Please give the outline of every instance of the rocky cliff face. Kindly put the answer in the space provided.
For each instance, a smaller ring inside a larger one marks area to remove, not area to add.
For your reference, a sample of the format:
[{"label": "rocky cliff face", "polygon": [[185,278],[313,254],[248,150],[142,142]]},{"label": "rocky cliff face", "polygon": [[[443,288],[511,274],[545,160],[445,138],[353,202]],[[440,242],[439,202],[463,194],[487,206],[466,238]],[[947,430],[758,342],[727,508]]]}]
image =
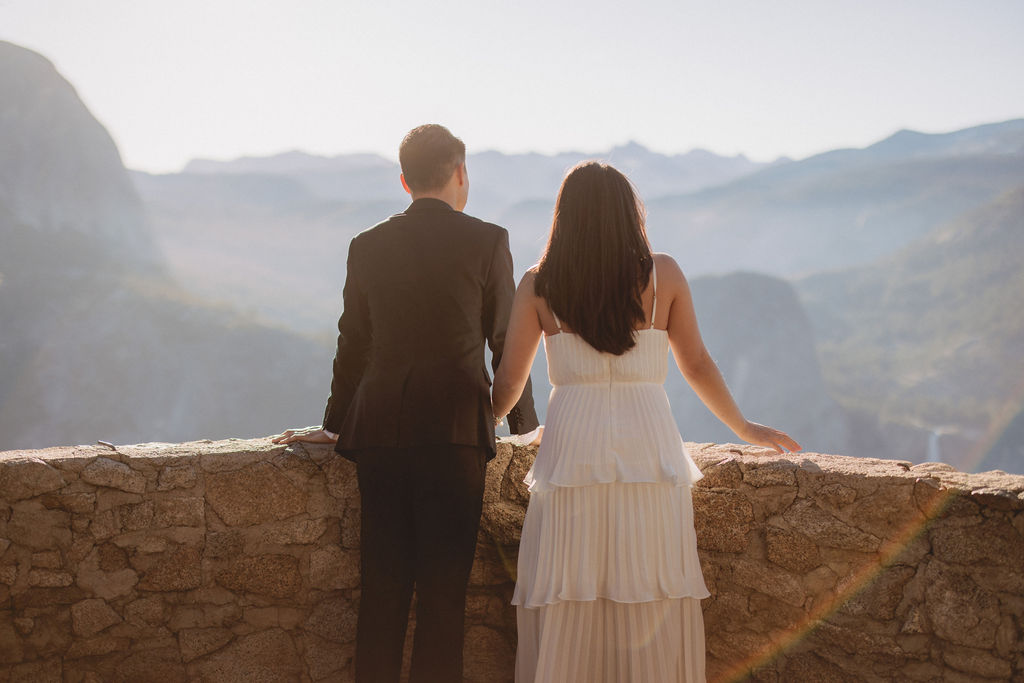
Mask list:
[{"label": "rocky cliff face", "polygon": [[[696,278],[690,283],[698,319],[706,345],[722,372],[744,414],[752,419],[787,431],[807,449],[817,452],[850,453],[849,429],[845,412],[831,397],[823,381],[815,349],[814,332],[792,286],[786,281],[770,276],[752,273],[738,273],[726,276]],[[673,367],[667,387],[683,436],[691,440],[729,442],[736,438],[698,399]]]},{"label": "rocky cliff face", "polygon": [[113,139],[82,103],[74,89],[42,55],[0,40],[0,203],[6,215],[0,225],[0,236],[10,240],[12,231],[30,231],[41,240],[52,241],[70,233],[84,238],[124,270],[156,265],[161,259],[144,219],[142,205],[124,168]]},{"label": "rocky cliff face", "polygon": [[319,419],[329,382],[330,348],[187,295],[166,275],[136,194],[110,136],[89,113],[72,88],[42,56],[8,43],[0,43],[0,447],[9,448],[114,440],[138,440],[143,437],[172,440],[264,431],[263,424],[304,424]]}]

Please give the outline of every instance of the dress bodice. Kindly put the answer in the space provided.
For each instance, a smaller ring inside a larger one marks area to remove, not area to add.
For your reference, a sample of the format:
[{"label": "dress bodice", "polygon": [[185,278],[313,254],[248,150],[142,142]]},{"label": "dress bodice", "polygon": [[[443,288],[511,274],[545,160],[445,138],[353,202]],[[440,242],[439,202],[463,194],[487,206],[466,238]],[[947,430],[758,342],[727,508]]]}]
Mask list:
[{"label": "dress bodice", "polygon": [[666,331],[652,328],[636,331],[636,345],[621,355],[615,355],[598,351],[577,335],[565,332],[544,337],[544,342],[548,363],[549,381],[554,386],[635,382],[663,384],[667,374],[668,336]]},{"label": "dress bodice", "polygon": [[531,491],[548,489],[553,486],[576,486],[613,482],[671,482],[677,485],[690,485],[702,476],[686,452],[663,386],[668,367],[668,333],[654,328],[637,331],[635,347],[620,355],[598,351],[577,335],[564,332],[544,338],[552,390],[550,396],[544,437],[534,465],[525,480]]}]

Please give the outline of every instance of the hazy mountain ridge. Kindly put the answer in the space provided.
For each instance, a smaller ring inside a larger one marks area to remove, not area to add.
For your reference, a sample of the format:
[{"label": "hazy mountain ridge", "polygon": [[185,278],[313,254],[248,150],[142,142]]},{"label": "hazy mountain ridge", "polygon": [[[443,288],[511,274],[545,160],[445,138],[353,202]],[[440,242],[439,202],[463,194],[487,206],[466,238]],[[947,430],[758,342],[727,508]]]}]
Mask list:
[{"label": "hazy mountain ridge", "polygon": [[[883,257],[960,214],[1024,182],[1024,118],[940,135],[901,132],[865,149],[836,150],[805,159],[761,168],[728,182],[685,193],[655,196],[647,192],[643,182],[636,183],[646,203],[648,232],[655,247],[674,254],[690,275],[721,274],[739,270],[764,272],[788,278],[869,263]],[[512,231],[516,263],[529,265],[537,260],[550,226],[555,188],[546,202],[523,201],[500,210],[496,219]]]},{"label": "hazy mountain ridge", "polygon": [[[5,330],[0,350],[0,449],[27,448],[56,444],[89,443],[102,439],[117,443],[160,440],[171,441],[257,434],[316,419],[326,390],[317,370],[330,364],[329,351],[284,329],[271,329],[238,314],[141,283],[127,282],[123,279],[77,281],[73,287],[45,272],[38,279],[6,280],[0,290],[0,319]],[[24,302],[41,301],[26,317]],[[21,311],[8,304],[22,300]]]},{"label": "hazy mountain ridge", "polygon": [[[973,128],[945,135],[898,134],[862,150],[840,150],[754,173],[731,183],[685,196],[661,199],[649,204],[651,230],[672,252],[686,256],[693,272],[721,272],[737,268],[754,269],[787,277],[862,264],[881,258],[960,214],[1024,182],[1024,119]],[[913,146],[901,142],[913,137]]]},{"label": "hazy mountain ridge", "polygon": [[796,283],[815,328],[820,355],[830,389],[849,409],[886,415],[891,420],[965,434],[981,448],[980,437],[995,426],[1007,409],[1019,410],[1021,380],[1024,376],[1024,321],[1018,313],[1024,290],[1024,184],[936,229],[895,254],[870,266],[814,276]]},{"label": "hazy mountain ridge", "polygon": [[295,150],[268,156],[245,156],[231,160],[193,159],[181,170],[185,174],[242,174],[251,173],[273,175],[291,175],[331,171],[364,170],[383,167],[392,168],[396,166],[393,162],[379,155],[370,153],[362,154],[357,153],[338,155],[329,157]]},{"label": "hazy mountain ridge", "polygon": [[[645,195],[651,197],[688,192],[725,183],[765,167],[785,163],[785,158],[769,164],[750,161],[743,155],[725,157],[706,150],[696,149],[683,154],[667,155],[651,151],[634,141],[605,151],[590,154],[574,151],[550,155],[531,153],[510,154],[489,150],[468,153],[467,164],[470,174],[473,202],[478,213],[487,214],[513,203],[540,198],[552,200],[566,171],[578,162],[593,158],[608,160],[629,174],[636,184],[643,186]],[[297,180],[322,199],[339,200],[405,199],[398,181],[400,169],[397,163],[376,154],[345,154],[329,157],[296,150],[265,157],[245,157],[226,161],[199,159],[188,162],[180,175],[246,175],[281,176]]]},{"label": "hazy mountain ridge", "polygon": [[199,298],[220,302],[303,332],[329,339],[341,307],[348,243],[357,233],[405,207],[405,202],[374,199],[359,201],[339,201],[320,198],[300,181],[287,176],[254,174],[184,174],[157,176],[133,172],[132,176],[146,200],[147,214],[177,281]]},{"label": "hazy mountain ridge", "polygon": [[130,177],[140,194],[146,198],[147,210],[152,213],[153,208],[170,210],[206,206],[216,210],[232,211],[249,207],[261,209],[270,208],[286,209],[293,207],[305,207],[320,201],[308,188],[299,181],[290,177],[255,173],[233,174],[191,174],[153,175],[131,170]]},{"label": "hazy mountain ridge", "polygon": [[[146,203],[147,214],[178,281],[198,296],[219,300],[315,335],[329,335],[339,310],[348,242],[359,232],[406,207],[409,199],[400,186],[398,165],[376,155],[363,154],[323,157],[297,151],[266,157],[246,157],[231,161],[194,160],[183,173],[158,175],[134,172],[130,175]],[[557,155],[515,154],[486,151],[469,155],[471,194],[467,213],[508,224],[517,270],[530,266],[540,252],[557,189],[567,169],[588,156],[575,151]],[[729,180],[766,166],[740,156],[724,157],[702,150],[674,156],[659,154],[632,142],[601,155],[637,172],[634,179],[677,192]],[[524,231],[505,219],[523,205],[542,207],[547,216]]]},{"label": "hazy mountain ridge", "polygon": [[903,129],[865,149],[868,158],[881,159],[890,158],[917,159],[941,156],[969,156],[995,154],[1019,154],[1024,152],[1024,119],[1014,119],[1009,121],[984,124],[946,133],[926,133]]}]

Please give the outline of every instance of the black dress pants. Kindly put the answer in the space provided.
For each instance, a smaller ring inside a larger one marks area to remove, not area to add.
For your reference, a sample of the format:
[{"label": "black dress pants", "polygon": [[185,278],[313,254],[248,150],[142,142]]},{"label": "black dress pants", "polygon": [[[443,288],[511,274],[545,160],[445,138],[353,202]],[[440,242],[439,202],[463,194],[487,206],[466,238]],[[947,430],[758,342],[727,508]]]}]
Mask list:
[{"label": "black dress pants", "polygon": [[411,597],[415,586],[417,601],[410,683],[461,683],[466,591],[473,559],[482,506],[486,461],[485,448],[444,445],[403,448],[379,448],[360,451],[356,456],[361,503],[361,593],[358,617],[355,670],[357,683],[398,683]]}]

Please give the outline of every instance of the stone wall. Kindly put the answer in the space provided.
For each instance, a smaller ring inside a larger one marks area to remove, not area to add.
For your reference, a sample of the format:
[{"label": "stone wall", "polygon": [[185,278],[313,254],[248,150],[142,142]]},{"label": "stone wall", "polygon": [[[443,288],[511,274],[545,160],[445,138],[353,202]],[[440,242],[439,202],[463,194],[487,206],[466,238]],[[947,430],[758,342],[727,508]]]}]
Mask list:
[{"label": "stone wall", "polygon": [[[0,681],[351,681],[358,578],[358,497],[353,466],[323,447],[276,447],[264,440],[60,448],[0,454]],[[990,473],[968,476],[945,466],[803,454],[780,458],[752,447],[690,445],[705,475],[694,495],[702,562],[712,597],[704,602],[710,681],[1024,680],[1024,477]],[[533,452],[503,446],[489,468],[484,515],[469,597],[466,654],[467,681],[511,681],[516,619],[510,602],[518,536],[528,496],[521,483]]]}]

